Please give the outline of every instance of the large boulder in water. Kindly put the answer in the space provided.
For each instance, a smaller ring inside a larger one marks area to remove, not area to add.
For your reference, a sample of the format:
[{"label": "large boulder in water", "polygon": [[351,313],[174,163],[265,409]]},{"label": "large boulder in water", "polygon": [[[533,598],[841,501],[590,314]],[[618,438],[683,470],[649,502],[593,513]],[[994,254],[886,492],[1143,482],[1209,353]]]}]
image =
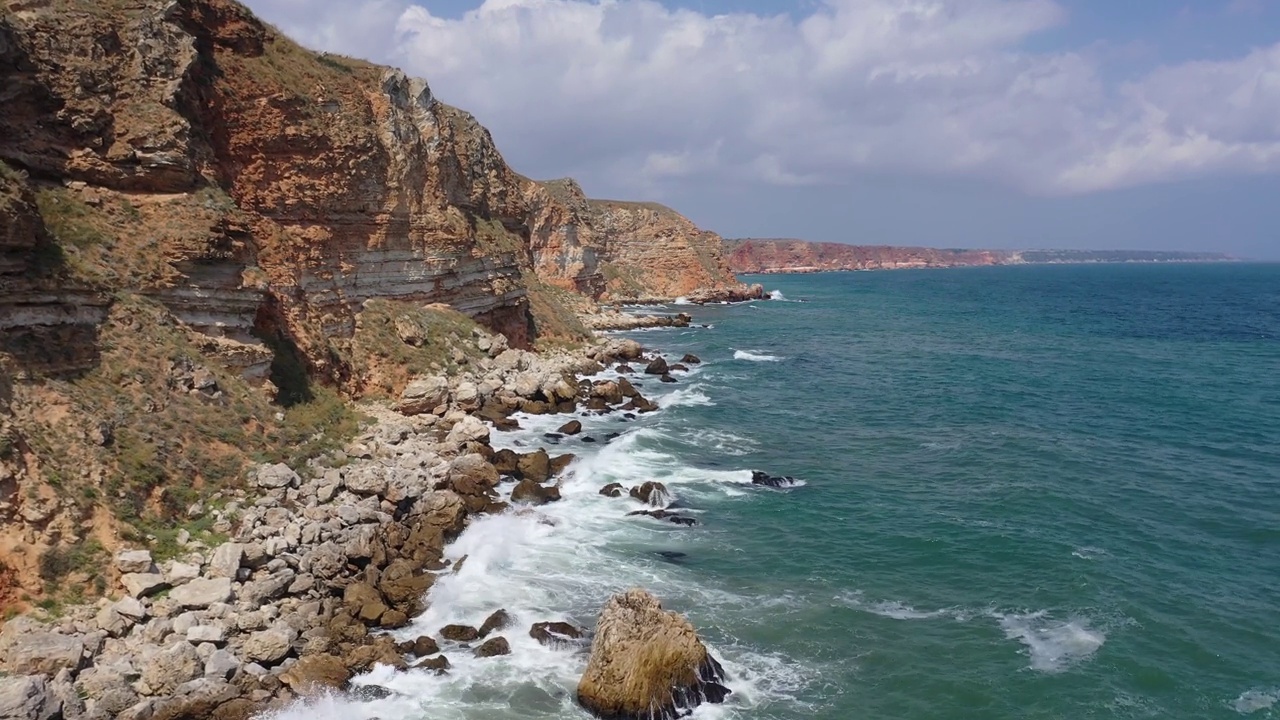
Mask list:
[{"label": "large boulder in water", "polygon": [[664,375],[668,373],[669,369],[667,362],[663,357],[659,356],[651,361],[646,367],[644,372],[647,374],[656,375]]},{"label": "large boulder in water", "polygon": [[660,507],[667,505],[670,501],[671,495],[663,483],[655,481],[647,481],[638,486],[633,486],[629,493],[631,497],[651,506]]},{"label": "large boulder in water", "polygon": [[680,717],[703,702],[721,703],[730,692],[723,684],[724,674],[721,666],[709,653],[686,618],[677,613],[664,610],[656,597],[639,588],[611,597],[600,613],[587,667],[577,689],[578,702],[597,717],[621,720],[667,720]]},{"label": "large boulder in water", "polygon": [[778,488],[787,488],[796,486],[798,482],[796,478],[789,476],[773,476],[761,471],[752,471],[752,480],[753,484],[769,487]]}]

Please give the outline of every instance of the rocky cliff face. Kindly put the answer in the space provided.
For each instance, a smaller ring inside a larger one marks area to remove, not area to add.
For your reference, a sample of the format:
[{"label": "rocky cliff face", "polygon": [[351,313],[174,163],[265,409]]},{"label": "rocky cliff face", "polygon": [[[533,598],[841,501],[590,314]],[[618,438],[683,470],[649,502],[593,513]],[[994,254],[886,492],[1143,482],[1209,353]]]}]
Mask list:
[{"label": "rocky cliff face", "polygon": [[539,220],[532,247],[538,273],[562,286],[573,288],[605,301],[640,300],[701,296],[711,299],[740,299],[759,296],[758,292],[737,282],[725,260],[721,236],[701,229],[671,208],[655,203],[589,199],[571,178],[540,183],[538,198],[544,211]]},{"label": "rocky cliff face", "polygon": [[1014,253],[1008,251],[986,250],[961,250],[909,247],[847,245],[838,243],[819,243],[787,239],[741,239],[726,241],[728,264],[735,273],[807,272],[997,265],[1007,263],[1014,259]]},{"label": "rocky cliff face", "polygon": [[0,603],[7,582],[36,593],[53,549],[111,544],[119,518],[140,535],[163,536],[187,507],[238,481],[245,464],[267,457],[301,463],[353,431],[354,413],[339,397],[396,396],[414,374],[445,373],[471,361],[455,348],[468,332],[458,321],[424,321],[423,306],[441,302],[525,348],[542,339],[581,340],[589,333],[574,315],[598,298],[741,292],[722,262],[718,239],[668,209],[587,200],[574,183],[534,183],[507,167],[488,132],[469,115],[436,100],[425,82],[361,61],[306,51],[230,0],[6,0],[0,3],[0,314]]}]

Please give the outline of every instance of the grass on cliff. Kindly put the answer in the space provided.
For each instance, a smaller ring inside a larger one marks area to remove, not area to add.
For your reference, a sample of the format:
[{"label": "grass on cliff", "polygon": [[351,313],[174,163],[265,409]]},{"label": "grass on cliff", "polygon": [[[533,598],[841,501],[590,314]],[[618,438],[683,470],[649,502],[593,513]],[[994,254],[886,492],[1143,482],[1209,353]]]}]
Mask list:
[{"label": "grass on cliff", "polygon": [[387,300],[373,300],[366,303],[348,347],[340,351],[349,365],[362,373],[355,384],[361,393],[373,397],[395,398],[409,381],[416,375],[450,375],[484,356],[475,346],[475,331],[480,327],[466,315],[441,305],[425,306],[416,303]]},{"label": "grass on cliff", "polygon": [[579,346],[593,335],[581,321],[575,311],[585,300],[582,296],[565,289],[550,285],[533,276],[526,276],[525,280],[536,333],[536,345],[540,348]]},{"label": "grass on cliff", "polygon": [[[97,367],[72,380],[50,380],[15,399],[14,419],[29,449],[39,460],[40,478],[59,491],[61,502],[82,508],[82,516],[98,504],[135,529],[123,534],[161,536],[166,530],[191,529],[186,509],[218,491],[243,486],[247,469],[256,462],[284,462],[300,470],[308,460],[340,447],[358,431],[361,418],[335,391],[314,387],[311,400],[286,408],[200,352],[192,337],[157,301],[123,292],[117,296],[99,337],[101,352]],[[196,373],[210,373],[217,387],[201,392],[192,382]],[[67,563],[53,562],[50,569],[64,568]]]},{"label": "grass on cliff", "polygon": [[239,210],[222,189],[210,186],[190,194],[134,199],[129,195],[103,190],[75,190],[66,187],[49,185],[38,188],[35,194],[37,206],[61,259],[61,265],[68,279],[99,289],[158,288],[174,284],[181,278],[172,261],[179,258],[197,263],[235,255],[242,250],[220,230],[228,219],[239,218]]}]

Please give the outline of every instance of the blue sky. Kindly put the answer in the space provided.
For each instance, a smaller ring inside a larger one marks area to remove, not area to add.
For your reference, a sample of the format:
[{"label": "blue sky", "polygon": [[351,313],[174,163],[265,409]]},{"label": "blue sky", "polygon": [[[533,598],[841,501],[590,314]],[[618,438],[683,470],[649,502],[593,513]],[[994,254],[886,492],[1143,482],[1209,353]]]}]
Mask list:
[{"label": "blue sky", "polygon": [[593,196],[659,200],[725,236],[782,236],[855,243],[982,247],[1141,248],[1219,250],[1253,258],[1280,259],[1280,1],[1268,0],[522,0],[248,0],[253,10],[311,47],[366,57],[426,78],[438,98],[473,112],[492,132],[505,157],[518,171],[536,177],[574,176]]}]

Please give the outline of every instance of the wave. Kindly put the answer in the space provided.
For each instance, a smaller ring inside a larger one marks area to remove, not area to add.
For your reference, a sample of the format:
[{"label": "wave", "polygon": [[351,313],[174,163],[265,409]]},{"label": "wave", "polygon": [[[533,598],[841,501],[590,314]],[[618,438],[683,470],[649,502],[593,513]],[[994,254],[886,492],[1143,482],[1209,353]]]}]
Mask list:
[{"label": "wave", "polygon": [[1268,710],[1280,702],[1280,688],[1272,688],[1267,690],[1251,689],[1241,693],[1231,705],[1234,710],[1241,714],[1251,714],[1263,710]]},{"label": "wave", "polygon": [[786,298],[780,290],[773,290],[768,293],[768,297],[772,300],[786,301]]},{"label": "wave", "polygon": [[1085,560],[1094,560],[1100,557],[1108,554],[1106,550],[1100,548],[1089,546],[1085,546],[1076,549],[1071,553],[1073,557]]},{"label": "wave", "polygon": [[675,390],[660,400],[661,407],[702,406],[715,406],[714,402],[696,386]]},{"label": "wave", "polygon": [[1051,620],[1047,611],[1040,611],[1024,614],[1011,614],[991,613],[997,619],[1007,638],[1017,640],[1025,645],[1032,669],[1048,673],[1063,672],[1075,663],[1088,659],[1102,647],[1106,639],[1105,633],[1091,627],[1087,620],[1078,618],[1065,621]]},{"label": "wave", "polygon": [[777,362],[783,360],[784,358],[777,356],[743,350],[735,350],[733,357],[734,359],[761,362]]},{"label": "wave", "polygon": [[968,620],[973,613],[957,608],[945,608],[929,611],[922,611],[908,604],[895,600],[868,602],[864,600],[860,591],[856,591],[841,596],[836,599],[842,604],[875,615],[897,620],[919,620],[943,618],[950,618],[962,622]]}]

